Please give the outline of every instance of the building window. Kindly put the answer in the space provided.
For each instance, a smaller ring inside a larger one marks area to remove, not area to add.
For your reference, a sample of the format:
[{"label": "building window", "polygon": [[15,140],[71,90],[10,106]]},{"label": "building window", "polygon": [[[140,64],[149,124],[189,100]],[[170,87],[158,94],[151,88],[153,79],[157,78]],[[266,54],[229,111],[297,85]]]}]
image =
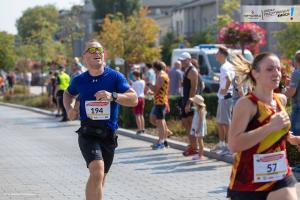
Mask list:
[{"label": "building window", "polygon": [[155,15],[161,15],[161,10],[158,8],[156,8],[155,11]]}]

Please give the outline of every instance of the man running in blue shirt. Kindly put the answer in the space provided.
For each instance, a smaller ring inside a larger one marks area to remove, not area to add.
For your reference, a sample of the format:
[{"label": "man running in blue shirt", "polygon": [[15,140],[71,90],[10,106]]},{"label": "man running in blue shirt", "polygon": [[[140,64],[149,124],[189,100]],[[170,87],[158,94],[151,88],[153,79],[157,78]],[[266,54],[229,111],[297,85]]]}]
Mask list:
[{"label": "man running in blue shirt", "polygon": [[77,132],[79,135],[78,140],[80,149],[88,167],[90,174],[86,187],[86,200],[102,200],[103,192],[104,179],[109,170],[113,160],[115,148],[117,147],[117,137],[115,132],[118,127],[117,119],[120,105],[133,107],[137,105],[138,100],[135,92],[129,85],[125,77],[120,73],[105,66],[104,54],[104,50],[101,44],[95,40],[87,41],[83,54],[83,58],[89,70],[75,77],[72,80],[70,85],[64,93],[64,104],[70,120],[76,120],[79,111],[71,105],[74,98],[78,95],[80,104],[79,109],[81,126]]}]

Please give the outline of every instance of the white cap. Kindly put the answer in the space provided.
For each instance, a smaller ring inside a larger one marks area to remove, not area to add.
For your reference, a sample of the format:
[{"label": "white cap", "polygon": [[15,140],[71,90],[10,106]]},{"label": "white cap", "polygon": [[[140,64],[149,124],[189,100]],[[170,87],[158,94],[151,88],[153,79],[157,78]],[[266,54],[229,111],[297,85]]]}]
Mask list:
[{"label": "white cap", "polygon": [[191,59],[191,57],[190,53],[186,52],[183,52],[179,58],[178,59],[178,60],[182,60]]}]

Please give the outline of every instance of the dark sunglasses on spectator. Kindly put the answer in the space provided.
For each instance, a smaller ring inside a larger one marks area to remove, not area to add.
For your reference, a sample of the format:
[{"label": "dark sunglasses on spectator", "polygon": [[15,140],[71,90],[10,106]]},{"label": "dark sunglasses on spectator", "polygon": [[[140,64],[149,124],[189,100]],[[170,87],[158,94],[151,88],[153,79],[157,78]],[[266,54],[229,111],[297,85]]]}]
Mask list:
[{"label": "dark sunglasses on spectator", "polygon": [[97,50],[99,54],[102,54],[104,51],[105,50],[101,47],[91,47],[89,48],[85,51],[91,54],[95,54]]}]

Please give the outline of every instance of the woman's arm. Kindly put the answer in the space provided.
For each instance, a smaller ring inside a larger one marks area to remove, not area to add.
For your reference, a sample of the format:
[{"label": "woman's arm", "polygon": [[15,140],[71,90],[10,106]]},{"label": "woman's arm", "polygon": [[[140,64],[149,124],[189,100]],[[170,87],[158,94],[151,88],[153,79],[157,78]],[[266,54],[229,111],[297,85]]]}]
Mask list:
[{"label": "woman's arm", "polygon": [[229,131],[228,137],[228,141],[229,147],[232,152],[238,152],[246,150],[252,147],[260,142],[267,136],[274,131],[281,129],[289,125],[289,118],[286,112],[279,112],[272,115],[270,119],[269,123],[266,124],[255,129],[250,131],[246,131],[247,126],[257,111],[257,107],[247,98],[249,97],[245,97],[239,100],[234,109],[232,121]]}]

